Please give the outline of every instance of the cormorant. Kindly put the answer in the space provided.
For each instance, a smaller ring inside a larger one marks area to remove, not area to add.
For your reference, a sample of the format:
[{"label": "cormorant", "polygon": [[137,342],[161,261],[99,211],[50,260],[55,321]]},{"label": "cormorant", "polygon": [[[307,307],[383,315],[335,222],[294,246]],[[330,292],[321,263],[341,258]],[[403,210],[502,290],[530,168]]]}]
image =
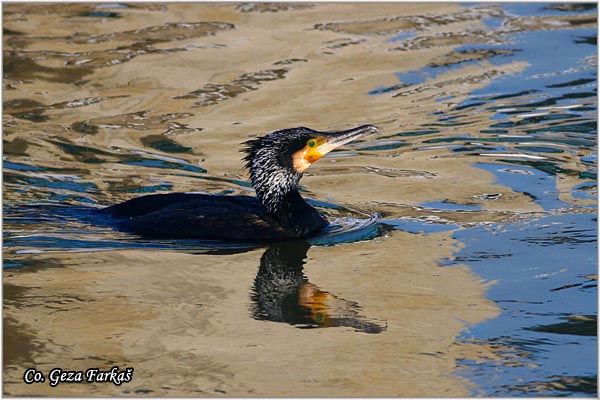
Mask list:
[{"label": "cormorant", "polygon": [[303,127],[280,130],[246,142],[244,147],[246,167],[250,172],[250,180],[258,197],[242,196],[229,196],[183,193],[161,194],[144,196],[102,209],[102,213],[110,215],[116,219],[116,226],[121,230],[146,236],[246,242],[268,242],[310,237],[316,234],[329,223],[298,194],[299,182],[305,170],[313,163],[334,149],[359,137],[378,132],[376,126],[367,125],[340,132],[322,132]]}]

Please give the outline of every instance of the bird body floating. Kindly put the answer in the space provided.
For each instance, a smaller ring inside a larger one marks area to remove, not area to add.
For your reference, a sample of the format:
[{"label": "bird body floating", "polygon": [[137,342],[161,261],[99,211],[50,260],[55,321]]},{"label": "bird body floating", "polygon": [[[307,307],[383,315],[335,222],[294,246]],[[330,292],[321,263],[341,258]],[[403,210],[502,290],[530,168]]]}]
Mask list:
[{"label": "bird body floating", "polygon": [[379,131],[375,126],[365,125],[352,129],[339,132],[322,132],[303,127],[280,130],[246,142],[243,151],[247,155],[243,158],[257,196],[229,196],[181,193],[161,194],[144,196],[102,209],[101,213],[109,215],[116,220],[117,229],[145,236],[245,242],[271,242],[310,237],[316,235],[329,223],[299,195],[299,182],[305,170],[312,164],[334,149],[355,139]]}]

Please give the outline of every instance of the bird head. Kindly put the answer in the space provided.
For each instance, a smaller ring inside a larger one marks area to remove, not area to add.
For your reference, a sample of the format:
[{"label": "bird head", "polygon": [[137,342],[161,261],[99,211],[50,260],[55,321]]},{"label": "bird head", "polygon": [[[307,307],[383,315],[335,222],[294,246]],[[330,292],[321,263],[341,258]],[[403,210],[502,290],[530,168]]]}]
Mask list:
[{"label": "bird head", "polygon": [[303,173],[308,167],[331,151],[359,137],[378,132],[377,128],[372,125],[365,125],[353,129],[336,132],[322,132],[303,127],[280,130],[246,142],[243,150],[246,154],[243,160],[246,161],[246,167],[250,172],[250,178],[258,197],[269,210],[273,212],[271,205],[279,202],[284,195],[297,188]]}]

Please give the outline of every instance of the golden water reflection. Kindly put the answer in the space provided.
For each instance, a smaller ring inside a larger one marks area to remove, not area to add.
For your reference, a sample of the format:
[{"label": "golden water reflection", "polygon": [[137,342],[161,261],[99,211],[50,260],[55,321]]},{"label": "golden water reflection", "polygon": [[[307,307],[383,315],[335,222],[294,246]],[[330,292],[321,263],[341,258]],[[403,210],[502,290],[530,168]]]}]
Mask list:
[{"label": "golden water reflection", "polygon": [[[467,395],[468,383],[452,375],[453,364],[465,351],[453,341],[464,325],[497,315],[496,305],[484,299],[482,283],[465,268],[438,268],[437,260],[453,253],[453,242],[446,233],[432,234],[432,240],[423,241],[420,236],[396,231],[391,236],[357,246],[353,244],[309,248],[302,272],[306,279],[293,270],[287,279],[281,279],[283,272],[263,261],[274,248],[227,255],[192,254],[138,250],[32,256],[39,268],[5,271],[5,314],[9,328],[22,338],[18,357],[11,357],[5,369],[5,393],[12,395],[124,395],[151,389],[150,395],[200,396],[224,393],[229,396],[294,396],[300,393],[322,396],[365,394],[380,396]],[[78,385],[61,384],[54,389],[45,384],[24,385],[20,380],[25,368],[33,364],[42,370],[57,367],[73,369],[135,367],[133,382],[119,387],[104,384]],[[293,304],[281,308],[273,307],[279,300],[276,291],[288,286],[299,295],[288,300]],[[297,320],[284,316],[278,319],[273,310],[302,310],[301,323],[317,329],[298,329]],[[329,326],[316,316],[319,311],[330,320]],[[267,281],[265,267],[277,272]],[[300,247],[295,261],[302,257],[307,247]],[[267,284],[277,289],[262,291]],[[399,255],[395,249],[407,249]]]},{"label": "golden water reflection", "polygon": [[[456,373],[459,360],[480,361],[503,357],[487,345],[459,344],[456,338],[469,327],[499,314],[498,306],[484,297],[488,286],[465,266],[438,267],[460,248],[450,229],[498,223],[542,214],[545,210],[526,193],[498,183],[494,174],[472,165],[493,160],[474,151],[452,152],[452,138],[473,134],[461,145],[484,147],[488,138],[513,152],[525,140],[527,126],[515,126],[510,135],[493,132],[493,117],[505,98],[469,113],[454,108],[493,80],[526,70],[528,62],[510,60],[492,65],[491,57],[514,54],[518,50],[462,52],[455,47],[475,43],[507,43],[507,33],[594,26],[596,21],[584,16],[529,18],[511,16],[492,3],[467,8],[452,3],[199,3],[43,3],[4,3],[3,75],[4,204],[11,206],[42,203],[102,207],[147,193],[198,191],[219,194],[252,194],[238,152],[241,143],[259,134],[296,125],[331,131],[370,123],[380,127],[380,137],[355,143],[318,161],[304,176],[304,196],[340,207],[323,210],[335,219],[378,214],[387,220],[419,221],[449,228],[443,232],[425,234],[394,230],[374,239],[332,246],[280,245],[227,254],[192,254],[188,251],[145,249],[77,252],[67,248],[32,248],[27,241],[4,250],[5,260],[24,267],[4,269],[4,394],[14,396],[151,396],[464,397],[477,388]],[[109,384],[24,385],[21,378],[26,368],[83,370],[108,367],[135,367],[134,380],[119,387]],[[557,178],[558,197],[574,206],[594,204],[594,199],[572,196],[573,188],[582,183],[576,172],[586,170],[579,159],[593,155],[594,148],[582,146],[576,150],[543,155],[569,171]],[[8,239],[58,236],[69,240],[83,235],[69,219],[58,228],[45,220],[27,220],[27,212],[4,226]],[[414,85],[399,81],[396,73],[427,68],[453,66],[441,74]],[[437,202],[470,206],[470,210],[438,209],[422,204]],[[445,113],[462,124],[438,124],[434,113]],[[105,231],[95,233],[121,243],[129,238]],[[485,25],[486,18],[500,18],[504,22],[497,30]],[[555,148],[573,137],[557,131]],[[577,68],[596,68],[597,60],[588,58]],[[581,98],[581,107],[593,105],[595,98]],[[411,36],[399,41],[392,37],[408,32]],[[540,121],[547,128],[556,121]]]}]

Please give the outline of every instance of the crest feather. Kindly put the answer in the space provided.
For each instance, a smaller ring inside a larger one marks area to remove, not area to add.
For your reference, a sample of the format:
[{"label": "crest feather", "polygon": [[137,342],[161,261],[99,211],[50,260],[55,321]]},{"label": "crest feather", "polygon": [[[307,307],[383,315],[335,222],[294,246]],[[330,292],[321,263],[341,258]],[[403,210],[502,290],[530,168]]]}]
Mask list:
[{"label": "crest feather", "polygon": [[253,139],[243,142],[243,146],[240,151],[245,154],[242,160],[244,163],[244,169],[250,170],[252,165],[252,161],[255,156],[257,151],[261,146],[262,137],[258,137],[260,138]]}]

